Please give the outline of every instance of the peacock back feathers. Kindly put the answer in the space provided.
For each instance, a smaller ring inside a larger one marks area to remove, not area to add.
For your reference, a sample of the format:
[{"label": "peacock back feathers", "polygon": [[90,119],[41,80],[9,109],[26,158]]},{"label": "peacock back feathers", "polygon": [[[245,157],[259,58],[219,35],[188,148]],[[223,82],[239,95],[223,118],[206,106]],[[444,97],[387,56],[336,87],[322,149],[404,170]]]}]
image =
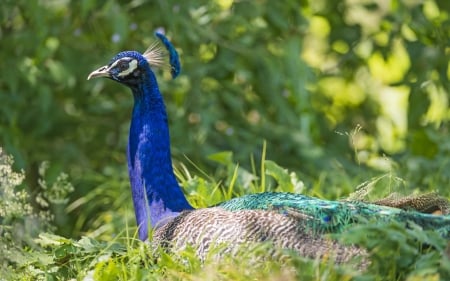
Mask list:
[{"label": "peacock back feathers", "polygon": [[[298,194],[290,193],[265,192],[265,193],[247,195],[242,197],[232,199],[217,206],[230,211],[245,210],[263,210],[276,211],[282,214],[287,214],[296,215],[304,218],[303,221],[309,229],[316,233],[339,232],[349,225],[356,223],[361,223],[371,221],[386,222],[390,220],[394,220],[407,223],[412,222],[420,226],[425,229],[432,229],[437,231],[444,237],[450,238],[450,215],[443,215],[439,216],[415,211],[357,201],[330,201]],[[402,204],[403,207],[410,206],[416,206],[412,202],[421,201],[421,197],[413,197],[417,200],[412,200],[412,197],[397,202],[385,200],[377,203],[391,203],[391,205]],[[438,197],[433,197],[440,203],[444,204],[443,199]],[[430,209],[432,204],[421,204],[420,207],[428,206]]]}]

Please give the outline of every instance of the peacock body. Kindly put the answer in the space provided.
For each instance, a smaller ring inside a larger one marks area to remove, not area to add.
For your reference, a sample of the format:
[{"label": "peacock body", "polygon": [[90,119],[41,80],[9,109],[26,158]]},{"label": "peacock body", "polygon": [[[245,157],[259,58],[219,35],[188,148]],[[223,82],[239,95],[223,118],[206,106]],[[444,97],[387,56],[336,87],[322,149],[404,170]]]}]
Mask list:
[{"label": "peacock body", "polygon": [[[153,230],[153,243],[180,248],[190,245],[197,247],[197,253],[203,257],[214,243],[227,243],[227,251],[232,251],[241,245],[250,243],[269,242],[280,248],[292,249],[307,257],[319,258],[332,253],[337,262],[348,261],[352,256],[365,254],[364,250],[354,246],[346,246],[325,238],[322,233],[339,231],[349,224],[368,221],[372,219],[410,221],[428,229],[435,229],[449,239],[450,223],[450,215],[437,216],[385,206],[360,202],[331,201],[290,193],[264,193],[248,195],[230,200],[209,208],[195,210],[187,201],[175,177],[172,168],[169,131],[165,106],[159,90],[155,75],[151,68],[162,66],[161,50],[153,47],[142,54],[135,51],[127,51],[119,53],[106,65],[92,72],[87,78],[106,77],[125,85],[131,89],[134,99],[134,104],[131,119],[127,155],[128,167],[139,237],[142,241],[149,238],[149,223]],[[170,53],[171,72],[174,77],[180,72],[178,56],[174,48],[164,35],[156,34]],[[381,205],[390,205],[382,201]]]}]

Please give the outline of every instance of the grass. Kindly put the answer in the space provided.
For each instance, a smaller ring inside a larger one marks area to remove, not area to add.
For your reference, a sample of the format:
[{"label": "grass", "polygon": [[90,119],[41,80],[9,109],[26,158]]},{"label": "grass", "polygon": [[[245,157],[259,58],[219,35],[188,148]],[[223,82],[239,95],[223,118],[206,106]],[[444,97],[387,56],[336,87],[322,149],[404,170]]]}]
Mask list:
[{"label": "grass", "polygon": [[[14,236],[15,231],[27,223],[28,209],[25,196],[23,202],[16,198],[13,203],[23,209],[25,213],[16,212],[13,217],[8,217],[6,205],[0,205],[2,220],[0,245],[3,250],[0,272],[0,280],[214,280],[384,280],[450,280],[449,242],[432,231],[426,231],[414,226],[407,229],[403,223],[394,222],[382,224],[374,222],[369,224],[350,227],[343,233],[333,236],[344,243],[355,243],[367,249],[372,263],[366,270],[360,271],[350,264],[337,266],[330,260],[309,260],[289,252],[285,252],[282,259],[273,259],[264,255],[270,245],[262,244],[232,255],[214,256],[214,249],[204,262],[199,259],[192,248],[176,253],[167,253],[137,239],[134,224],[128,224],[129,218],[122,218],[121,231],[110,233],[109,239],[96,238],[95,228],[80,239],[73,239],[51,234],[51,228],[42,227],[39,235],[32,240],[21,240]],[[175,172],[190,202],[197,207],[209,206],[236,196],[263,191],[283,191],[319,194],[326,194],[326,186],[319,183],[309,190],[295,173],[290,172],[271,161],[264,160],[258,169],[254,164],[251,172],[234,163],[232,154],[228,152],[211,156],[221,167],[214,177],[208,176],[197,167],[190,169],[185,165],[177,164]],[[368,179],[361,187],[366,191],[353,196],[362,198],[377,191],[375,196],[380,196],[379,190],[388,187],[390,193],[406,183],[391,172]],[[10,168],[12,162],[2,157],[2,194],[9,194],[11,199],[23,178],[23,174],[13,172]],[[342,183],[359,185],[338,171],[329,170],[324,176],[334,178],[337,186]],[[78,202],[82,208],[96,201],[95,196],[87,196],[84,202]],[[127,209],[128,217],[133,217],[132,209]],[[67,189],[67,181],[60,184]],[[100,190],[92,190],[93,194],[98,194]],[[57,188],[57,183],[48,185]]]}]

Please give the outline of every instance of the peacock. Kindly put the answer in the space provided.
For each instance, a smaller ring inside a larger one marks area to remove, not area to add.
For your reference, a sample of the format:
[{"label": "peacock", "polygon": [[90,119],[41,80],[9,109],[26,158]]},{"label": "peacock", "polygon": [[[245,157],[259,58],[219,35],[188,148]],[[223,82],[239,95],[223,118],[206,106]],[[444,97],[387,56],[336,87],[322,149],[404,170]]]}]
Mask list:
[{"label": "peacock", "polygon": [[196,247],[198,256],[204,257],[213,245],[223,243],[228,252],[244,245],[263,242],[271,243],[277,248],[293,250],[306,257],[313,258],[321,258],[332,254],[336,262],[340,263],[348,261],[354,256],[365,255],[365,250],[353,245],[343,245],[322,234],[341,231],[350,224],[361,223],[373,220],[382,221],[394,220],[414,223],[426,229],[434,229],[444,237],[449,238],[450,218],[449,214],[435,215],[415,211],[432,211],[437,208],[448,214],[448,203],[446,199],[433,195],[429,195],[407,198],[403,201],[387,200],[371,203],[356,201],[329,201],[300,194],[268,192],[248,195],[230,200],[208,208],[194,209],[184,195],[174,174],[172,165],[169,130],[165,106],[153,68],[167,66],[165,59],[168,52],[172,77],[175,78],[180,73],[180,65],[177,52],[169,40],[161,33],[154,33],[162,44],[153,44],[142,54],[136,51],[123,51],[114,56],[109,63],[90,73],[87,79],[106,77],[126,86],[131,89],[134,99],[127,150],[127,162],[139,239],[145,241],[152,235],[152,242],[167,248],[181,249],[189,245]]}]

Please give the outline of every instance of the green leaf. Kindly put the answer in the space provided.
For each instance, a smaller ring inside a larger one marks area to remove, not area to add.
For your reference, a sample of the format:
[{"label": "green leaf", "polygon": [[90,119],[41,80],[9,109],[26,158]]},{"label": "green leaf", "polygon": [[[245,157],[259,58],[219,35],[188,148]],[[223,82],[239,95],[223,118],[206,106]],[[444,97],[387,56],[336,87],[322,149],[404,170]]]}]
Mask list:
[{"label": "green leaf", "polygon": [[38,239],[37,237],[34,241],[38,244],[44,247],[49,246],[59,246],[63,244],[71,244],[73,240],[64,237],[49,233],[40,233]]},{"label": "green leaf", "polygon": [[219,153],[210,154],[207,158],[216,162],[224,165],[228,165],[233,164],[233,152],[229,151],[228,151],[217,152]]},{"label": "green leaf", "polygon": [[300,193],[303,190],[304,186],[303,182],[299,180],[295,173],[289,173],[288,169],[283,168],[274,162],[275,161],[266,160],[265,163],[266,170],[266,174],[272,176],[276,180],[278,184],[277,188],[281,191],[292,192]]}]

